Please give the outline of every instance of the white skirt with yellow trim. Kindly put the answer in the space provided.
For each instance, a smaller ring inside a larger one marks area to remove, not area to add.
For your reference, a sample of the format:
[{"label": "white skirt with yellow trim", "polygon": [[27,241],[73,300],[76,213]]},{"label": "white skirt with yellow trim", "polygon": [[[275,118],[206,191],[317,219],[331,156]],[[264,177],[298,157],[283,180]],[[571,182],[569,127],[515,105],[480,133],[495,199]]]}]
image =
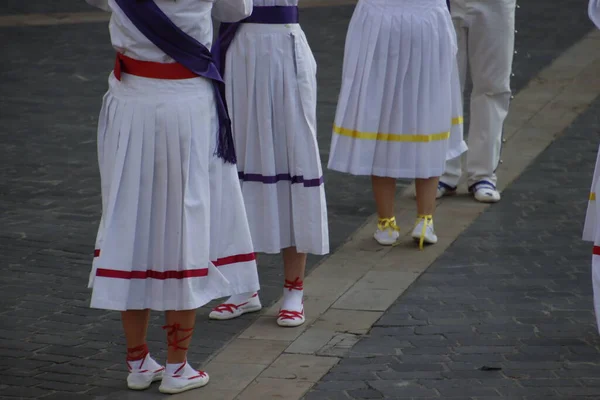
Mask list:
[{"label": "white skirt with yellow trim", "polygon": [[600,148],[599,146],[593,178],[588,200],[588,206],[586,214],[583,235],[583,240],[593,242],[600,244],[600,238],[598,234],[599,232],[597,228],[600,221],[598,221],[598,215],[600,215],[598,208],[598,203],[596,200],[597,194],[600,190],[599,183],[600,185]]},{"label": "white skirt with yellow trim", "polygon": [[357,175],[373,175],[400,178],[426,178],[440,176],[444,171],[446,160],[457,157],[468,148],[463,140],[462,117],[462,103],[456,58],[456,36],[445,0],[405,0],[398,2],[382,0],[360,0],[352,17],[346,40],[341,89],[336,113],[329,164],[330,169]]}]

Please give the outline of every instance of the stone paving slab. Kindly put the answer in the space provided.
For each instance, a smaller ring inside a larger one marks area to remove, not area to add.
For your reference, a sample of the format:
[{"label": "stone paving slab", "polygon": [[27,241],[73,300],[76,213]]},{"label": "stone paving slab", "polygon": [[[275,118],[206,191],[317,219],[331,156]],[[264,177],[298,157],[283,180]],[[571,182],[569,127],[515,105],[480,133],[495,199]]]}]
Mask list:
[{"label": "stone paving slab", "polygon": [[[0,97],[1,116],[4,128],[0,130],[0,261],[4,266],[0,275],[0,397],[61,399],[142,399],[162,398],[156,392],[136,393],[123,390],[123,342],[118,314],[88,309],[89,293],[85,288],[99,212],[99,187],[95,157],[95,122],[112,57],[105,23],[66,26],[2,28],[0,34],[4,60],[0,89],[11,96]],[[329,148],[329,131],[337,98],[345,30],[353,7],[333,7],[304,12],[303,23],[319,64],[319,141],[325,163]],[[590,27],[583,12],[569,14],[576,22],[563,33],[552,27],[549,18],[558,18],[578,2],[573,0],[547,6],[540,0],[531,0],[532,8],[520,15],[524,25],[517,42],[536,49],[535,53],[520,51],[515,61],[515,86],[518,90],[548,63],[587,32]],[[368,180],[326,172],[332,245],[336,249],[370,216],[373,209]],[[257,316],[248,316],[224,324],[206,321],[208,307],[199,312],[198,329],[203,338],[192,347],[191,356],[196,363],[206,360],[247,327]],[[260,262],[263,299],[268,306],[279,297],[281,274],[278,258],[261,256]],[[161,318],[154,316],[148,342],[153,349],[163,348],[164,335],[160,330]],[[329,351],[333,354],[353,343],[350,337],[341,337]],[[22,12],[46,12],[78,10],[27,10]],[[311,268],[323,259],[310,257]],[[226,378],[226,370],[210,372]],[[535,33],[537,28],[546,32],[543,38]],[[575,21],[563,18],[568,25]],[[314,303],[316,313],[319,301]]]}]

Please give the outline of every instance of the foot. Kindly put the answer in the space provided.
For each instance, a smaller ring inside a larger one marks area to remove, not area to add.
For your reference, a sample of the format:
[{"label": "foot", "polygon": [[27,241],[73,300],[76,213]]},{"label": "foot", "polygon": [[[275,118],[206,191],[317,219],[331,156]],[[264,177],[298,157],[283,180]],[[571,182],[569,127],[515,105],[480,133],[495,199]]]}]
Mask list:
[{"label": "foot", "polygon": [[457,192],[457,188],[446,184],[440,181],[438,184],[436,196],[437,199],[447,196],[451,196],[456,194]]},{"label": "foot", "polygon": [[498,202],[501,198],[500,194],[497,190],[494,184],[487,181],[479,181],[470,187],[469,191],[473,193],[476,200],[480,202],[487,203],[494,203]]},{"label": "foot", "polygon": [[301,325],[305,323],[304,308],[300,311],[294,311],[283,309],[281,309],[278,316],[277,320],[277,324],[282,327],[296,327]]},{"label": "foot", "polygon": [[374,239],[381,245],[387,246],[392,245],[398,240],[399,236],[399,228],[396,224],[395,216],[390,218],[379,218],[377,226],[377,229],[374,234]]},{"label": "foot", "polygon": [[303,302],[303,283],[298,276],[294,281],[285,280],[282,305],[277,320],[277,324],[282,327],[296,327],[302,325],[305,321]]},{"label": "foot", "polygon": [[[193,369],[186,361],[178,366],[173,372],[169,371],[164,374],[159,390],[161,393],[170,394],[174,394],[205,386],[209,381],[209,376],[204,372]],[[173,365],[167,365],[170,367]]]},{"label": "foot", "polygon": [[415,224],[412,234],[412,238],[419,243],[419,248],[423,250],[424,244],[433,244],[437,243],[438,239],[436,234],[435,234],[432,217],[431,215],[419,215]]},{"label": "foot", "polygon": [[224,303],[219,305],[213,309],[209,315],[209,319],[220,320],[227,320],[236,318],[246,313],[256,312],[261,310],[262,306],[259,298],[258,293],[254,292],[249,298],[247,294],[243,295],[235,295],[231,297]]},{"label": "foot", "polygon": [[158,381],[162,379],[165,368],[159,364],[146,352],[142,359],[136,360],[128,360],[127,364],[129,372],[127,379],[127,385],[130,390],[144,390],[150,387],[153,382]]}]

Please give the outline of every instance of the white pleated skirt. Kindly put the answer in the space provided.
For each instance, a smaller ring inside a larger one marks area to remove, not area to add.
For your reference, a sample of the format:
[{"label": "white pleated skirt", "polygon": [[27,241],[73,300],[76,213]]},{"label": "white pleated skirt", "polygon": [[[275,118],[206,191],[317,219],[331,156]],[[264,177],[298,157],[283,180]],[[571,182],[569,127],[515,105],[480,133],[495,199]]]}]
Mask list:
[{"label": "white pleated skirt", "polygon": [[111,76],[100,114],[98,132],[98,154],[101,179],[103,212],[97,238],[96,249],[89,285],[93,289],[91,307],[114,310],[153,309],[162,311],[195,309],[214,299],[234,294],[258,290],[259,285],[255,258],[235,165],[225,163],[215,155],[218,122],[213,89],[209,81],[202,78],[179,80],[155,80],[123,74],[122,82]]},{"label": "white pleated skirt", "polygon": [[594,297],[594,306],[598,327],[600,333],[600,228],[599,230],[600,222],[598,218],[600,215],[600,206],[599,202],[596,198],[597,194],[600,193],[600,146],[599,148],[591,188],[588,201],[588,205],[583,232],[583,240],[595,243],[594,244],[592,258],[592,278]]},{"label": "white pleated skirt", "polygon": [[300,253],[325,254],[329,251],[327,215],[322,169],[316,134],[316,63],[302,30],[298,24],[275,25],[259,24],[242,24],[227,53],[225,75],[228,106],[232,120],[240,180],[253,242],[257,252],[278,253],[284,248],[295,246]]},{"label": "white pleated skirt", "polygon": [[468,149],[463,139],[462,114],[462,102],[456,57],[456,36],[445,0],[360,0],[354,12],[346,38],[342,82],[335,119],[330,157],[328,165],[330,169],[357,175],[372,175],[399,178],[427,178],[439,176],[444,172],[446,160],[456,157]]}]

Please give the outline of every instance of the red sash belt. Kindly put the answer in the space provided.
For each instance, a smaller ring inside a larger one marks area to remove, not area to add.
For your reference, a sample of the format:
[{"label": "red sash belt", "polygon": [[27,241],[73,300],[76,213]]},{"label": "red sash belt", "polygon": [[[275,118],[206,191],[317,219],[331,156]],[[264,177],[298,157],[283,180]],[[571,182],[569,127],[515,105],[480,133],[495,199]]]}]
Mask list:
[{"label": "red sash belt", "polygon": [[118,80],[121,80],[121,74],[124,73],[147,78],[170,80],[187,79],[198,77],[197,75],[181,64],[177,63],[162,63],[137,60],[126,56],[120,53],[117,53],[115,62],[114,75]]}]

